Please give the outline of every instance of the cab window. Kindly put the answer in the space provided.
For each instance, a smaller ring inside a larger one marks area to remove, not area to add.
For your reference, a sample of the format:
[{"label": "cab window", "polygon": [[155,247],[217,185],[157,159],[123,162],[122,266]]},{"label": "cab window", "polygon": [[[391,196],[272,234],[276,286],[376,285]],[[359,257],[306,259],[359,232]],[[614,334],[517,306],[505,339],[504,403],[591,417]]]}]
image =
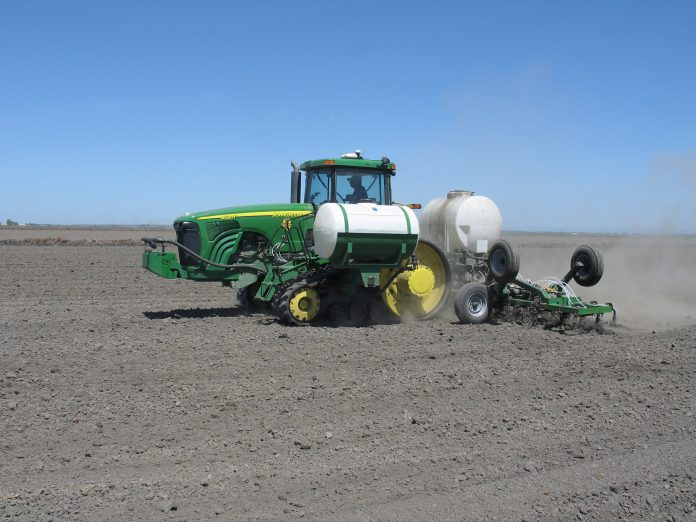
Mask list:
[{"label": "cab window", "polygon": [[319,206],[326,202],[332,202],[352,204],[364,201],[372,201],[378,204],[391,204],[387,196],[386,173],[373,169],[359,169],[340,167],[335,168],[331,167],[307,171],[304,202]]},{"label": "cab window", "polygon": [[326,169],[328,170],[312,171],[307,173],[305,192],[305,203],[310,203],[318,206],[326,202],[332,201],[332,189],[333,179],[332,170]]},{"label": "cab window", "polygon": [[371,170],[336,169],[336,190],[337,202],[342,203],[358,203],[362,201],[372,201],[378,204],[386,204],[384,181],[385,174]]}]

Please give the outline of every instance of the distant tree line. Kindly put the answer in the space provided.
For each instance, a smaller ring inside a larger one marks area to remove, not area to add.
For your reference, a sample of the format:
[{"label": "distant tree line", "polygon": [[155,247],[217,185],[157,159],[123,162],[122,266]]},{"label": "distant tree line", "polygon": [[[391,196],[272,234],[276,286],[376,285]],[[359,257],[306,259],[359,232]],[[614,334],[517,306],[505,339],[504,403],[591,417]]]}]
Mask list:
[{"label": "distant tree line", "polygon": [[5,223],[8,226],[15,226],[19,225],[19,223],[8,218]]}]

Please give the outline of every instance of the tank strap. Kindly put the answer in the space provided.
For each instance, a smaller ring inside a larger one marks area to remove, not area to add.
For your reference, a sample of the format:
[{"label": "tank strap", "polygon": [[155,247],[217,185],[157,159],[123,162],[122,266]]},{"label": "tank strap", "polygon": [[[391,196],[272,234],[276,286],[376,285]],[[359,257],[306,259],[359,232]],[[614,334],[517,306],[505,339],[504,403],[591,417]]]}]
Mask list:
[{"label": "tank strap", "polygon": [[347,213],[343,205],[339,203],[337,203],[343,215],[345,231],[346,235],[349,231],[349,223]]},{"label": "tank strap", "polygon": [[402,212],[403,213],[406,220],[407,226],[407,234],[411,235],[411,225],[409,217],[406,211],[402,206],[398,205],[397,204],[398,207]]}]

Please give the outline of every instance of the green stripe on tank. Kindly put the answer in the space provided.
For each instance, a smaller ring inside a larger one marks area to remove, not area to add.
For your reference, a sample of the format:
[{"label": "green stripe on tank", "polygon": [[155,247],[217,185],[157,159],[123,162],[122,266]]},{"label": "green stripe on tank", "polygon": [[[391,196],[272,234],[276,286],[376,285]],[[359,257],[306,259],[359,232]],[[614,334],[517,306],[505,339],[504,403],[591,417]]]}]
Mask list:
[{"label": "green stripe on tank", "polygon": [[407,234],[411,234],[411,225],[410,220],[407,213],[403,207],[399,205],[397,205],[403,213],[407,223]]},{"label": "green stripe on tank", "polygon": [[349,231],[349,223],[346,210],[342,204],[338,204],[338,205],[342,212],[344,220],[345,232],[346,233],[350,232]]}]

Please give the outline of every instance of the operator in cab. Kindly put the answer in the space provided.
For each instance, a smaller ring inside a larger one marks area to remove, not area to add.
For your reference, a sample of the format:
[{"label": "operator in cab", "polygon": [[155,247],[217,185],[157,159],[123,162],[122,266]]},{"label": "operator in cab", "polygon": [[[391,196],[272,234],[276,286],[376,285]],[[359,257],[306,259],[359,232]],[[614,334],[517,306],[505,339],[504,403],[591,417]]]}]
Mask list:
[{"label": "operator in cab", "polygon": [[362,200],[368,199],[368,195],[367,190],[363,187],[362,182],[362,177],[359,175],[354,175],[349,178],[349,183],[351,187],[354,190],[353,193],[346,196],[346,202],[353,204],[357,203]]}]

